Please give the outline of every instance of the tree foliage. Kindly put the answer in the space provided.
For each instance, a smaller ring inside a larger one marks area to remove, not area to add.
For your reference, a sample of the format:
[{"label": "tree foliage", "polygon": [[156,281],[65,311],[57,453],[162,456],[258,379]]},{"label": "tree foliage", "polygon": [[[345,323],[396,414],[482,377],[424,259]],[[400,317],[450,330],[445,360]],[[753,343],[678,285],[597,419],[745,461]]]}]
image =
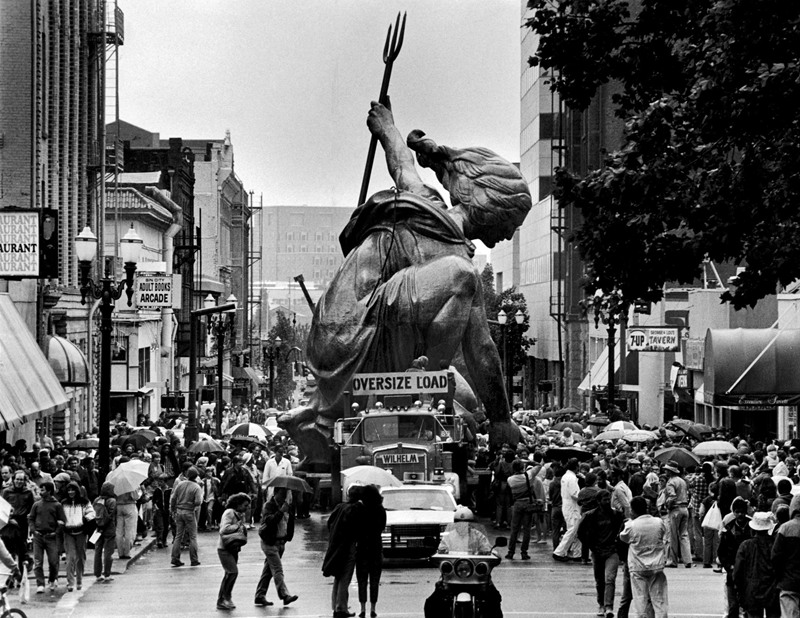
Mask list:
[{"label": "tree foliage", "polygon": [[800,1],[773,0],[530,0],[528,6],[535,11],[524,25],[540,35],[539,48],[529,64],[552,71],[551,87],[571,109],[584,110],[602,84],[614,84],[620,91],[612,98],[615,114],[625,122],[625,140],[620,150],[608,154],[604,167],[580,179],[564,169],[557,170],[555,194],[560,205],[579,209],[584,219],[573,235],[588,268],[585,289],[590,296],[597,290],[619,290],[627,300],[659,301],[665,282],[690,283],[698,276],[704,258],[746,266],[735,288],[721,296],[738,308],[750,305],[800,276],[800,174],[796,171],[800,155]]},{"label": "tree foliage", "polygon": [[[484,305],[490,325],[491,336],[502,358],[503,354],[502,341],[502,331],[500,325],[494,324],[501,309],[507,314],[506,337],[507,352],[510,356],[512,365],[512,374],[522,370],[526,363],[528,350],[535,341],[525,335],[530,325],[530,320],[524,295],[520,293],[513,287],[497,294],[494,287],[492,266],[487,264],[481,274],[484,298]],[[522,325],[516,324],[515,315],[518,310],[522,311],[525,317]]]},{"label": "tree foliage", "polygon": [[269,341],[276,342],[279,337],[281,342],[277,346],[274,362],[276,373],[274,384],[274,395],[276,405],[282,406],[284,401],[290,400],[295,387],[292,364],[295,360],[300,360],[297,356],[297,352],[292,350],[296,347],[300,347],[296,341],[297,335],[290,320],[283,311],[275,311],[276,322],[269,332]]}]

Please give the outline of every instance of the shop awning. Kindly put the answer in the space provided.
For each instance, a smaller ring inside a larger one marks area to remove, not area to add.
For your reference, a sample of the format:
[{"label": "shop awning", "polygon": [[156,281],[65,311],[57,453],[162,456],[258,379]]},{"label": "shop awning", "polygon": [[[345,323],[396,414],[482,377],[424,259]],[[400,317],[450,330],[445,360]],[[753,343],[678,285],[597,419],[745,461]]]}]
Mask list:
[{"label": "shop awning", "polygon": [[34,337],[8,294],[0,294],[0,430],[5,430],[19,425],[29,420],[46,417],[67,407],[68,397],[44,354],[39,347]]},{"label": "shop awning", "polygon": [[711,329],[707,331],[705,343],[704,380],[704,400],[706,404],[737,408],[767,408],[800,404],[800,329]]},{"label": "shop awning", "polygon": [[253,388],[257,390],[261,388],[262,381],[260,375],[257,370],[252,367],[233,367],[234,378],[239,379],[248,379],[251,383]]},{"label": "shop awning", "polygon": [[[608,347],[604,347],[600,355],[595,362],[589,372],[578,387],[578,390],[585,391],[590,391],[593,387],[600,388],[605,388],[608,384]],[[619,377],[621,362],[620,364],[621,352],[618,339],[615,348],[614,361],[615,377]],[[626,347],[626,358],[629,353]]]},{"label": "shop awning", "polygon": [[82,351],[73,342],[58,336],[48,336],[46,347],[46,356],[60,383],[64,386],[86,386],[89,382],[89,373],[88,362]]}]

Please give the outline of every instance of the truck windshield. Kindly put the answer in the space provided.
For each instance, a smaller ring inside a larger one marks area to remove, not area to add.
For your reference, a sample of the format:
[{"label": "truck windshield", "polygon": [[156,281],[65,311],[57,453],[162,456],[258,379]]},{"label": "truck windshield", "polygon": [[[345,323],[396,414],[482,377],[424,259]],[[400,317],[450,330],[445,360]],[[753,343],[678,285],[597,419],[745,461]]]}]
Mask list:
[{"label": "truck windshield", "polygon": [[408,440],[434,440],[437,422],[431,415],[399,415],[391,417],[384,417],[366,418],[363,422],[364,439],[366,442]]},{"label": "truck windshield", "polygon": [[455,504],[453,499],[446,489],[439,491],[421,490],[407,489],[403,488],[402,491],[388,491],[383,494],[384,501],[383,504],[384,508],[389,511],[400,510],[422,510],[455,511]]}]

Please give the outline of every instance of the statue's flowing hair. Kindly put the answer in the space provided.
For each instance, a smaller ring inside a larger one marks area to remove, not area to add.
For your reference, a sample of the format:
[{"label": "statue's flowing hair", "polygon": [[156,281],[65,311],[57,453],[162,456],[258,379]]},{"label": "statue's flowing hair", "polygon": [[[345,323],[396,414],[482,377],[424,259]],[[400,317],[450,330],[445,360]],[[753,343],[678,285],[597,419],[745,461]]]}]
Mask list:
[{"label": "statue's flowing hair", "polygon": [[420,165],[434,170],[438,179],[450,194],[451,204],[464,206],[472,227],[480,229],[510,222],[517,226],[521,225],[532,206],[532,202],[528,185],[517,167],[489,149],[478,147],[458,149],[438,145],[419,130],[414,130],[407,136],[407,146],[417,153],[417,160]]}]

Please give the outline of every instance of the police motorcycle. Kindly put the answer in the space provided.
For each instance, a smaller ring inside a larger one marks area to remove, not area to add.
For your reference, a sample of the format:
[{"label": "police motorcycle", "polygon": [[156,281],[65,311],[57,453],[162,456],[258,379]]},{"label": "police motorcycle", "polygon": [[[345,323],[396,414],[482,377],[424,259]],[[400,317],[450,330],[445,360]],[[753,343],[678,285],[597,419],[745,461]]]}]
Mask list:
[{"label": "police motorcycle", "polygon": [[[483,553],[449,552],[436,554],[431,557],[431,563],[438,566],[441,576],[434,592],[425,604],[425,616],[437,615],[441,617],[448,616],[452,618],[499,618],[503,615],[500,606],[500,594],[492,583],[491,572],[502,560],[496,553]],[[506,547],[508,543],[507,537],[498,537],[491,549]]]}]

